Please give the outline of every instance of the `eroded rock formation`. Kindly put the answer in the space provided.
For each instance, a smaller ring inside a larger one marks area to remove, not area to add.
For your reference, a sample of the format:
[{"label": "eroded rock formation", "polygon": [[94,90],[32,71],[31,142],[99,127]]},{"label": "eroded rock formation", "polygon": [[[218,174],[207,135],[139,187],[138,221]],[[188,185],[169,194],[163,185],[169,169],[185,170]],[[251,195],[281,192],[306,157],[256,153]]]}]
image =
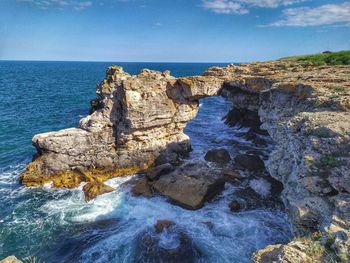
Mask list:
[{"label": "eroded rock formation", "polygon": [[[122,68],[113,66],[108,69],[106,77],[97,88],[97,99],[93,101],[92,114],[81,120],[79,127],[65,130],[37,135],[32,140],[39,153],[22,176],[22,182],[28,186],[39,185],[49,182],[58,187],[75,187],[84,181],[101,183],[111,177],[140,172],[151,166],[167,163],[176,164],[190,149],[190,139],[182,132],[187,122],[194,117],[198,109],[198,98],[221,95],[231,100],[235,109],[226,120],[232,125],[244,121],[249,123],[257,121],[255,116],[259,116],[258,125],[251,127],[257,132],[268,132],[276,144],[276,148],[270,155],[266,165],[270,175],[285,185],[282,194],[283,201],[296,233],[322,230],[330,236],[338,235],[336,247],[342,253],[348,252],[350,232],[350,82],[350,66],[317,66],[307,63],[300,64],[294,62],[277,61],[264,63],[255,63],[238,66],[212,67],[201,76],[181,78],[176,79],[167,72],[144,70],[138,75],[132,76],[124,72]],[[284,248],[278,247],[275,251],[290,252]]]}]

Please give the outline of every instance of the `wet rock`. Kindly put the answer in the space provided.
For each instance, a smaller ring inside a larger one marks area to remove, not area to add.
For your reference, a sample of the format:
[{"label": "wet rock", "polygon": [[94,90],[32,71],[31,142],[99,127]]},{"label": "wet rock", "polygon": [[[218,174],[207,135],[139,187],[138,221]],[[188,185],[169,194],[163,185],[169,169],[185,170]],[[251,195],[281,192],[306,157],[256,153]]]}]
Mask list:
[{"label": "wet rock", "polygon": [[213,162],[220,164],[224,164],[228,163],[231,159],[230,155],[226,149],[212,149],[207,152],[204,158],[206,161]]},{"label": "wet rock", "polygon": [[202,207],[206,201],[210,200],[223,190],[225,182],[224,181],[219,174],[215,174],[215,171],[211,170],[206,164],[198,163],[200,164],[192,164],[186,165],[177,169],[171,173],[161,176],[162,177],[151,186],[159,193],[170,198],[170,201],[185,208],[192,209],[198,209]]},{"label": "wet rock", "polygon": [[231,202],[235,204],[237,208],[239,203],[239,205],[240,210],[246,211],[244,210],[251,210],[265,208],[282,209],[283,207],[282,201],[281,201],[279,197],[275,196],[263,196],[254,191],[252,188],[248,187],[246,188],[241,188],[236,191],[235,191],[233,199]]},{"label": "wet rock", "polygon": [[253,141],[254,144],[258,146],[263,147],[267,146],[267,141],[261,138],[255,138]]},{"label": "wet rock", "polygon": [[175,222],[174,222],[170,220],[158,220],[154,227],[155,227],[156,234],[157,232],[158,234],[164,231],[164,230],[169,228],[175,225]]},{"label": "wet rock", "polygon": [[236,200],[234,200],[230,202],[229,207],[231,211],[232,212],[239,212],[241,210],[241,206],[239,202]]},{"label": "wet rock", "polygon": [[14,256],[10,256],[0,261],[0,263],[21,263],[23,262],[19,260]]},{"label": "wet rock", "polygon": [[153,193],[148,181],[147,178],[143,177],[143,178],[138,179],[134,185],[132,189],[132,193],[136,196],[140,196],[141,195],[149,198],[153,196]]},{"label": "wet rock", "polygon": [[177,228],[169,228],[168,230],[159,234],[156,234],[150,231],[151,232],[142,233],[139,238],[136,251],[135,260],[132,262],[143,263],[160,263],[158,262],[176,263],[180,262],[187,263],[194,263],[199,261],[200,256],[200,252],[194,245],[191,239],[183,232]]},{"label": "wet rock", "polygon": [[239,172],[232,170],[228,168],[225,168],[221,170],[222,174],[229,177],[238,179],[242,179],[243,177]]},{"label": "wet rock", "polygon": [[283,184],[281,182],[270,176],[267,176],[263,178],[268,182],[269,182],[270,186],[270,191],[272,196],[279,196],[282,192],[284,188]]},{"label": "wet rock", "polygon": [[161,165],[148,169],[146,173],[147,178],[152,181],[155,180],[159,179],[160,176],[170,172],[174,169],[173,165],[170,164],[170,163],[166,163]]},{"label": "wet rock", "polygon": [[90,182],[86,184],[85,184],[83,188],[83,191],[85,195],[85,198],[86,202],[87,202],[95,198],[99,195],[100,195],[114,191],[115,189],[105,184],[97,182]]},{"label": "wet rock", "polygon": [[246,169],[252,171],[259,171],[264,169],[265,167],[264,163],[259,156],[248,154],[238,154],[234,159],[236,163],[244,169]]},{"label": "wet rock", "polygon": [[228,168],[225,168],[221,170],[221,174],[222,174],[225,181],[231,184],[236,185],[240,185],[245,178],[244,176],[237,172],[233,170]]},{"label": "wet rock", "polygon": [[201,222],[205,225],[211,230],[214,228],[214,223],[210,221],[204,221],[206,222]]}]

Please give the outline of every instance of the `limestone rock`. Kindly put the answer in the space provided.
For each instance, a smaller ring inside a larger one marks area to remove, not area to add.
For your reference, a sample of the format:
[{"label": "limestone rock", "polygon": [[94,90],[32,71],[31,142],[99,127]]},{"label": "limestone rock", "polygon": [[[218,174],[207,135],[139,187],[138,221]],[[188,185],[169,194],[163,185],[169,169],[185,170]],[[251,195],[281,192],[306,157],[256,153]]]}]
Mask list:
[{"label": "limestone rock", "polygon": [[83,186],[83,191],[85,195],[85,199],[87,202],[95,198],[99,195],[100,195],[114,191],[115,189],[105,184],[96,182],[90,182]]},{"label": "limestone rock", "polygon": [[23,262],[19,260],[14,256],[10,256],[0,261],[0,263],[21,263]]},{"label": "limestone rock", "polygon": [[148,181],[147,178],[143,177],[143,178],[138,179],[134,185],[132,189],[132,193],[137,196],[141,196],[140,195],[147,197],[152,197],[153,195],[153,193]]},{"label": "limestone rock", "polygon": [[149,169],[147,170],[146,175],[149,180],[155,180],[159,179],[160,176],[167,173],[171,172],[174,168],[170,163],[166,163]]},{"label": "limestone rock", "polygon": [[204,203],[212,198],[223,190],[225,182],[206,166],[202,164],[197,165],[189,165],[181,167],[171,173],[161,176],[159,180],[152,185],[155,190],[161,194],[170,198],[170,200],[174,203],[189,209],[198,209],[202,207]]},{"label": "limestone rock", "polygon": [[311,258],[305,253],[296,248],[292,246],[280,245],[271,245],[257,252],[253,257],[253,262],[258,263],[303,263],[312,262]]}]

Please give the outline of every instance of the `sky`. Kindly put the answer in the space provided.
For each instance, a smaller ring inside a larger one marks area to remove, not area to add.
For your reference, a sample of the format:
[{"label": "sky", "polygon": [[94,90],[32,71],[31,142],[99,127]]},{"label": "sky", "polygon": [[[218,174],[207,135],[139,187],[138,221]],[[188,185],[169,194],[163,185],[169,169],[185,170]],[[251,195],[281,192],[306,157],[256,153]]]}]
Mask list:
[{"label": "sky", "polygon": [[157,62],[244,62],[269,60],[289,56],[329,51],[350,50],[350,0],[178,0],[0,0],[0,60],[37,60],[82,61]]}]

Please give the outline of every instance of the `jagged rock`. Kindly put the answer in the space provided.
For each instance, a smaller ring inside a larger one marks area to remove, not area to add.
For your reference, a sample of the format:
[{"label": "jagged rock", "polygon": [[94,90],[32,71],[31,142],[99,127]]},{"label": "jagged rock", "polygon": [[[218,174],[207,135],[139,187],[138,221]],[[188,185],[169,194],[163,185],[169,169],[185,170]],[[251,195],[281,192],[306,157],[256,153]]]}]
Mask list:
[{"label": "jagged rock", "polygon": [[19,260],[14,256],[10,256],[0,261],[0,263],[21,263],[23,262]]},{"label": "jagged rock", "polygon": [[105,184],[96,182],[90,182],[86,184],[85,184],[83,188],[83,191],[85,195],[85,199],[87,202],[95,198],[99,195],[100,195],[111,192],[115,190],[114,188]]},{"label": "jagged rock", "polygon": [[230,155],[226,149],[211,149],[213,150],[209,150],[204,157],[206,161],[213,162],[220,164],[224,164],[228,163],[231,159]]},{"label": "jagged rock", "polygon": [[[93,107],[92,114],[80,120],[79,127],[36,135],[33,139],[33,145],[38,149],[38,156],[27,168],[21,179],[22,183],[32,186],[53,182],[55,187],[75,187],[83,181],[91,181],[75,171],[78,170],[86,174],[90,173],[94,180],[103,181],[117,176],[137,173],[144,170],[163,159],[167,162],[178,162],[179,158],[191,149],[189,139],[183,132],[186,122],[196,115],[198,108],[198,101],[184,98],[174,99],[167,96],[168,90],[176,90],[175,85],[176,79],[167,74],[149,70],[143,70],[138,76],[132,76],[124,72],[122,68],[117,66],[113,66],[107,69],[106,77],[97,88],[97,100],[92,104],[97,105],[103,105],[103,107]],[[68,183],[66,178],[70,178]]]},{"label": "jagged rock", "polygon": [[170,220],[158,220],[154,227],[155,227],[156,234],[157,232],[158,234],[164,231],[164,230],[169,228],[175,225],[175,222],[174,222]]},{"label": "jagged rock", "polygon": [[174,168],[170,163],[166,163],[161,165],[148,169],[146,173],[147,178],[152,181],[155,180],[159,179],[160,176],[167,173],[171,172]]},{"label": "jagged rock", "polygon": [[193,164],[183,166],[168,174],[161,176],[159,180],[155,182],[152,186],[156,191],[165,196],[169,197],[172,202],[188,209],[198,209],[202,207],[206,201],[211,200],[216,195],[222,191],[224,187],[224,180],[219,175],[215,175],[214,171],[210,170],[209,167],[203,164]]},{"label": "jagged rock", "polygon": [[244,169],[247,169],[251,171],[256,171],[263,170],[265,167],[264,163],[259,156],[255,155],[247,154],[240,154],[234,157],[234,159],[236,164],[237,164]]},{"label": "jagged rock", "polygon": [[153,193],[148,181],[147,178],[143,177],[143,178],[138,179],[134,185],[132,189],[132,193],[137,196],[144,195],[142,196],[148,197],[152,197],[153,195]]}]

